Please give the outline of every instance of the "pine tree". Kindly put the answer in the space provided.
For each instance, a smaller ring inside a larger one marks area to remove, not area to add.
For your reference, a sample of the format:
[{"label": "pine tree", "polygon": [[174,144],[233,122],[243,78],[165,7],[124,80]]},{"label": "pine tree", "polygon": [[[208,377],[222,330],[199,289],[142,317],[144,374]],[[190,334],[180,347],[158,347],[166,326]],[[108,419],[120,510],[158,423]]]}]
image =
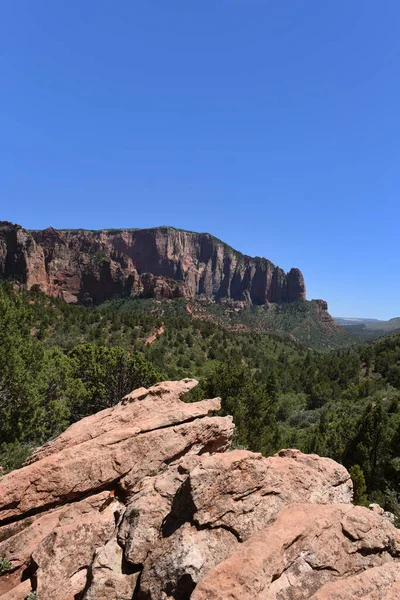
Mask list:
[{"label": "pine tree", "polygon": [[364,474],[360,466],[358,465],[353,465],[350,470],[350,475],[353,482],[353,504],[359,505],[366,506],[367,504],[366,484]]}]

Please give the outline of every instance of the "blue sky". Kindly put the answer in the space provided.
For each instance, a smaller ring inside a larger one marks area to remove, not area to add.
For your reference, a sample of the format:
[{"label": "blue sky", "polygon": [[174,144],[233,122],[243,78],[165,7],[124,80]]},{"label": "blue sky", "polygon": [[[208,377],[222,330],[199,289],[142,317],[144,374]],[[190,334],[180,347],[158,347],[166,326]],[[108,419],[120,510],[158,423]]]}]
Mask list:
[{"label": "blue sky", "polygon": [[167,224],[192,230],[210,232],[247,254],[265,256],[285,269],[300,267],[305,275],[309,298],[326,298],[334,315],[388,318],[400,315],[399,191],[400,185],[400,3],[396,1],[246,0],[87,0],[83,1],[3,0],[0,7],[0,218],[19,223],[28,228],[60,227],[145,227]]}]

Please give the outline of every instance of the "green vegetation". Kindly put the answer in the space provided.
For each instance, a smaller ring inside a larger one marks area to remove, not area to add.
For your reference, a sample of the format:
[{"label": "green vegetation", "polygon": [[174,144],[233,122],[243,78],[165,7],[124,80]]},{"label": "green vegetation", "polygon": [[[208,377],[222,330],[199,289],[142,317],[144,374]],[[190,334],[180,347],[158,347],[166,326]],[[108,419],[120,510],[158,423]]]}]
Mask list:
[{"label": "green vegetation", "polygon": [[214,302],[207,298],[200,298],[192,300],[179,299],[173,302],[167,301],[155,302],[151,300],[122,298],[106,302],[101,308],[126,314],[146,313],[161,318],[177,316],[189,317],[188,308],[194,318],[212,323],[230,331],[273,334],[300,342],[304,346],[316,349],[334,349],[352,345],[356,342],[357,338],[336,325],[327,313],[321,310],[318,301],[310,301],[284,302],[261,306],[254,305],[250,308],[238,308],[239,302],[224,300],[219,303]]},{"label": "green vegetation", "polygon": [[8,561],[1,553],[0,555],[0,574],[1,574],[12,569],[12,565],[10,561]]},{"label": "green vegetation", "polygon": [[293,325],[295,314],[318,309],[313,303],[298,303],[266,309],[258,307],[237,313],[248,325],[227,319],[227,307],[212,304],[207,313],[185,300],[158,302],[151,300],[115,300],[95,309],[72,306],[45,296],[39,290],[17,291],[8,283],[0,286],[0,463],[6,471],[20,466],[33,447],[57,435],[71,422],[115,403],[134,388],[166,378],[196,377],[201,384],[189,394],[188,401],[207,397],[222,396],[222,414],[232,414],[236,425],[234,445],[269,454],[283,447],[293,447],[333,458],[350,469],[355,488],[355,502],[362,504],[373,501],[400,516],[400,335],[391,335],[374,342],[328,351],[311,350],[291,337],[269,332],[256,325],[263,310],[266,321],[271,310],[279,311],[281,322],[289,321]]},{"label": "green vegetation", "polygon": [[34,447],[57,435],[72,422],[88,414],[116,403],[124,395],[137,386],[150,385],[163,377],[141,354],[134,352],[129,353],[120,346],[105,346],[104,334],[113,340],[113,323],[109,322],[104,333],[99,327],[102,322],[100,315],[96,315],[93,322],[91,312],[51,301],[38,291],[15,293],[11,286],[0,286],[0,463],[6,471],[18,467]]},{"label": "green vegetation", "polygon": [[[352,336],[322,317],[318,304],[314,301],[299,301],[295,302],[285,302],[262,306],[257,306],[238,312],[230,311],[229,320],[235,324],[244,326],[252,330],[257,330],[261,332],[277,332],[282,335],[291,336],[306,346],[318,349],[333,349],[351,345],[355,340]],[[224,304],[214,304],[210,309],[224,321],[224,312]]]}]

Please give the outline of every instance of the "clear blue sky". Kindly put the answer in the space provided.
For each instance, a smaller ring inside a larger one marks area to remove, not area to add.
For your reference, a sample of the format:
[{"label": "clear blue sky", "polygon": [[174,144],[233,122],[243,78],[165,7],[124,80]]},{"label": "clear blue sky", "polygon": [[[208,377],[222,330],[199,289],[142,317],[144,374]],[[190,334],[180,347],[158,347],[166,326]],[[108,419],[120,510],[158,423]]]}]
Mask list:
[{"label": "clear blue sky", "polygon": [[28,228],[60,227],[145,227],[167,224],[192,230],[210,232],[247,254],[265,256],[285,269],[300,267],[305,275],[309,298],[327,299],[332,315],[388,318],[400,315],[399,191],[400,187],[400,5],[399,0],[302,0],[68,0],[2,0],[0,8],[0,177],[1,219],[17,222]]}]

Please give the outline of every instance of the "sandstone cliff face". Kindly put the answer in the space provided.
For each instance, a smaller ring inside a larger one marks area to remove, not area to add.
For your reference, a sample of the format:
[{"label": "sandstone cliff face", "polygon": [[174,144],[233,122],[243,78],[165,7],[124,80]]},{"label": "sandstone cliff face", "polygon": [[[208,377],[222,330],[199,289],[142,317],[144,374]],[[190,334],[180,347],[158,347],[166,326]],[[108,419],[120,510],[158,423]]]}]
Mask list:
[{"label": "sandstone cliff face", "polygon": [[177,382],[166,382],[132,392],[119,404],[70,426],[60,437],[37,450],[22,469],[0,478],[0,553],[12,566],[0,573],[0,597],[5,600],[23,600],[34,591],[38,600],[135,600],[256,600],[349,600],[353,597],[394,600],[400,588],[400,532],[386,519],[377,513],[351,505],[352,485],[347,471],[332,460],[287,449],[270,458],[242,450],[228,451],[234,426],[230,418],[211,416],[221,406],[218,398],[188,405],[180,400],[197,382],[187,379]]},{"label": "sandstone cliff face", "polygon": [[68,302],[93,301],[97,304],[111,297],[121,295],[142,295],[159,298],[190,297],[202,293],[216,299],[227,298],[260,304],[271,302],[305,300],[305,286],[303,277],[299,269],[291,269],[288,274],[264,258],[252,258],[241,254],[211,235],[188,232],[167,227],[137,230],[71,231],[57,231],[51,228],[41,231],[29,232],[16,225],[3,222],[0,226],[0,278],[14,277],[29,288],[36,283],[49,295],[62,297]]}]

